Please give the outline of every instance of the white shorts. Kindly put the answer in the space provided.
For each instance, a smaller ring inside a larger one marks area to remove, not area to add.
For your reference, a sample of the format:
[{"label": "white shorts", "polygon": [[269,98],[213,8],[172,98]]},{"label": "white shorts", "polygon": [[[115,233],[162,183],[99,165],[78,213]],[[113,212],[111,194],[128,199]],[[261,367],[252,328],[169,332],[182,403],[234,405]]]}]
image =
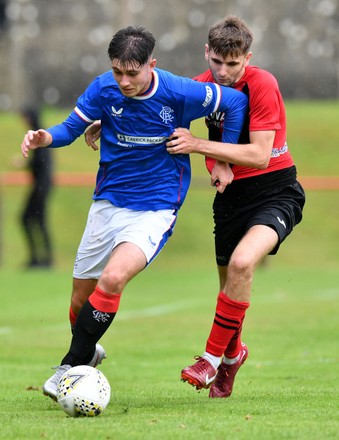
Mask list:
[{"label": "white shorts", "polygon": [[119,244],[123,242],[134,243],[144,252],[148,265],[160,251],[171,235],[177,218],[175,210],[143,211],[138,211],[117,207],[105,200],[94,201],[89,212],[86,226],[78,250],[75,261],[73,274],[74,278],[83,279],[98,279],[107,263],[114,248]]}]

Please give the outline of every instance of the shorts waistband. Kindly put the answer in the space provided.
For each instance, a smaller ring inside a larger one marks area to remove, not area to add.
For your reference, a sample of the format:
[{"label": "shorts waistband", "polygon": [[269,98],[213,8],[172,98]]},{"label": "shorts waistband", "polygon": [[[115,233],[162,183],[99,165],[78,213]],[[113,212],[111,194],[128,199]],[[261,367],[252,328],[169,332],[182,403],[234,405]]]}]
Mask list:
[{"label": "shorts waistband", "polygon": [[243,195],[247,193],[251,193],[259,191],[277,187],[290,185],[295,183],[297,174],[296,171],[296,167],[292,166],[281,170],[267,173],[256,176],[235,180],[231,184],[227,186],[223,194],[218,193],[221,197],[222,195],[227,196],[236,195],[240,193]]}]

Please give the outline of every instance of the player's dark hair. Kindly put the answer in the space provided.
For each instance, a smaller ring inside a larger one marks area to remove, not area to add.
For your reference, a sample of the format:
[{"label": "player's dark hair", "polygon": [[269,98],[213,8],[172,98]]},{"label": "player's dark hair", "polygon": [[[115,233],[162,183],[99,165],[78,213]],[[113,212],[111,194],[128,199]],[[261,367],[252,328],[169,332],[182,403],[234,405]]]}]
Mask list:
[{"label": "player's dark hair", "polygon": [[108,55],[110,60],[117,59],[122,65],[126,65],[128,63],[136,64],[140,66],[146,64],[153,52],[155,45],[155,38],[151,33],[141,26],[129,26],[118,31],[113,37],[108,48]]},{"label": "player's dark hair", "polygon": [[217,55],[221,55],[224,58],[230,54],[233,58],[247,54],[251,46],[253,39],[253,35],[243,20],[236,16],[231,15],[226,17],[211,27],[208,34],[208,42],[209,48],[213,50]]}]

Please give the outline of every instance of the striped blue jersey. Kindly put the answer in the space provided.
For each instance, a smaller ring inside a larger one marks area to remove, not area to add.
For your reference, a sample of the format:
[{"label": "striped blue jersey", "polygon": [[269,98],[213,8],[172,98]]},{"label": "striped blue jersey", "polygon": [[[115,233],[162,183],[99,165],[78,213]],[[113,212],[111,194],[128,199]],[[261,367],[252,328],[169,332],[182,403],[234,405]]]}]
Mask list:
[{"label": "striped blue jersey", "polygon": [[201,83],[175,75],[160,69],[154,69],[152,87],[144,96],[126,97],[120,91],[111,71],[104,73],[95,79],[78,99],[74,110],[64,122],[49,129],[53,139],[52,147],[68,145],[84,132],[85,128],[94,121],[100,119],[102,126],[100,145],[100,160],[95,190],[93,196],[94,200],[108,200],[116,206],[137,210],[179,209],[185,199],[190,182],[191,176],[189,155],[170,155],[166,150],[167,139],[177,127],[189,128],[191,121],[218,111],[225,113],[223,142],[237,143],[247,110],[247,97],[239,91],[212,83]]}]

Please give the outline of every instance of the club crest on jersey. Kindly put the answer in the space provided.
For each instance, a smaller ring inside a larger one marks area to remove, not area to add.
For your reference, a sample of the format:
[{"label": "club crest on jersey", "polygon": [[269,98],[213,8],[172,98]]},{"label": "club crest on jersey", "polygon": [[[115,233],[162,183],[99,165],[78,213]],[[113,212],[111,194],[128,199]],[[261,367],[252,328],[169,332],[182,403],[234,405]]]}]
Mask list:
[{"label": "club crest on jersey", "polygon": [[120,115],[120,118],[123,111],[123,108],[117,109],[119,110],[115,109],[115,107],[113,106],[111,107],[112,111],[112,116],[117,116],[119,117]]},{"label": "club crest on jersey", "polygon": [[165,124],[168,124],[173,121],[174,117],[173,118],[172,114],[174,111],[170,107],[166,106],[164,106],[160,112],[159,114],[162,120]]}]

